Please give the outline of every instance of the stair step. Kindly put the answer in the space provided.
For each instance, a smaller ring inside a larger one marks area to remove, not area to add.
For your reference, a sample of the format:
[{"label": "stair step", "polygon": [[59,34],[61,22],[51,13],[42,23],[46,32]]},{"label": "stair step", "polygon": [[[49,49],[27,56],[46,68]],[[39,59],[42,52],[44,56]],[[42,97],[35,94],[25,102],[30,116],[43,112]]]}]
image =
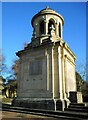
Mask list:
[{"label": "stair step", "polygon": [[88,106],[79,106],[69,105],[68,108],[71,108],[82,109],[88,110]]},{"label": "stair step", "polygon": [[26,112],[30,112],[28,113],[32,112],[43,113],[47,113],[51,115],[53,114],[57,116],[69,117],[70,119],[72,116],[73,120],[75,120],[75,118],[79,118],[78,119],[80,118],[80,120],[82,119],[83,120],[88,118],[88,114],[85,112],[86,113],[81,113],[74,111],[74,112],[70,110],[70,112],[67,108],[67,111],[61,112],[63,111],[55,111],[57,112],[50,110],[52,111],[48,110],[40,110],[36,109],[38,110],[34,109],[36,110],[32,109],[25,108],[19,107],[12,107],[8,106],[10,107],[3,106],[2,110],[6,110],[7,108],[7,110],[18,111],[20,110]]},{"label": "stair step", "polygon": [[73,120],[77,119],[76,120],[80,119],[78,120],[82,120],[86,119],[87,120],[88,118],[88,114],[84,109],[83,111],[78,109],[72,108],[68,108],[64,110],[66,111],[56,111],[56,112],[51,110],[47,110],[33,109],[20,107],[16,107],[12,106],[2,105],[2,110],[6,110],[9,111],[7,110],[14,111],[22,111],[26,113],[37,112],[35,113],[39,113],[43,114],[41,113],[47,114],[45,113],[52,115],[54,114],[56,116],[62,116],[63,118],[67,118],[67,120],[69,119]]},{"label": "stair step", "polygon": [[77,106],[85,106],[85,103],[70,103],[70,105]]},{"label": "stair step", "polygon": [[[69,116],[61,115],[59,113],[59,117],[57,114],[53,116],[52,114],[46,114],[48,115],[44,114],[45,116],[57,118],[61,120],[65,120],[63,119],[68,120],[87,120],[88,117],[84,118],[83,116],[82,118],[74,116],[71,116],[67,115]],[[7,111],[14,112],[21,112],[19,110],[13,110],[9,109],[11,110],[5,109],[3,110]],[[38,114],[27,112],[26,111],[26,115],[27,113],[37,115],[42,115],[42,113],[36,113]],[[22,110],[21,113],[25,113],[25,111],[22,112]]]},{"label": "stair step", "polygon": [[76,108],[66,108],[63,110],[68,111],[72,111],[79,112],[88,113],[88,109],[84,109]]}]

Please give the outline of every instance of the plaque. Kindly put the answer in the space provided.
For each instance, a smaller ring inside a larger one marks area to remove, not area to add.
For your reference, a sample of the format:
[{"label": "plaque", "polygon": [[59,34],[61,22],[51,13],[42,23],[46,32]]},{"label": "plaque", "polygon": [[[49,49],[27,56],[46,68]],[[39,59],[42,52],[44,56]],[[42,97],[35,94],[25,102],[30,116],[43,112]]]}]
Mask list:
[{"label": "plaque", "polygon": [[29,74],[32,75],[37,75],[42,74],[42,60],[34,60],[36,61],[31,61],[29,64]]}]

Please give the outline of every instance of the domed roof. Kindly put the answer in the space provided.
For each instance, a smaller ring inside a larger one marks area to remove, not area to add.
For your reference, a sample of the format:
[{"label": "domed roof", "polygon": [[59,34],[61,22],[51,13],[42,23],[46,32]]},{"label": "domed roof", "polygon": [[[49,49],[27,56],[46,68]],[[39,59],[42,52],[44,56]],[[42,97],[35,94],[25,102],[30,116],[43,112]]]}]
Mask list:
[{"label": "domed roof", "polygon": [[57,16],[61,18],[63,24],[64,24],[64,20],[62,16],[52,9],[47,6],[46,7],[46,8],[41,10],[41,11],[36,14],[32,19],[32,24],[33,26],[33,22],[36,17],[47,14],[52,14]]},{"label": "domed roof", "polygon": [[47,6],[46,7],[46,8],[41,10],[38,14],[45,13],[51,13],[49,12],[53,13],[57,13],[55,11]]}]

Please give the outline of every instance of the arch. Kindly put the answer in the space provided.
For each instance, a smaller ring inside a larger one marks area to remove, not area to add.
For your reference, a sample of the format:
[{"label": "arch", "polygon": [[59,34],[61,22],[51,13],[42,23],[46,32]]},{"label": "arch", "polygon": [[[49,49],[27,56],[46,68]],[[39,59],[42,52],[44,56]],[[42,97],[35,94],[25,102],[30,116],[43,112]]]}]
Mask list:
[{"label": "arch", "polygon": [[51,18],[48,23],[48,34],[50,34],[50,27],[53,25],[55,29],[55,20]]},{"label": "arch", "polygon": [[44,34],[44,20],[41,20],[39,23],[39,30],[40,34]]},{"label": "arch", "polygon": [[59,37],[61,37],[61,24],[59,22]]}]

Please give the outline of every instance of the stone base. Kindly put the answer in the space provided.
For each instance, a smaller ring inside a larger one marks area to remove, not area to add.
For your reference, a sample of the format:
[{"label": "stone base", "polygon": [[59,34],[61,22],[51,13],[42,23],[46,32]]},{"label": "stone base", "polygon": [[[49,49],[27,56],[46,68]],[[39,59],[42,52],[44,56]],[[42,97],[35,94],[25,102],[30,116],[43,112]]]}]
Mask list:
[{"label": "stone base", "polygon": [[80,92],[70,92],[69,95],[70,97],[69,98],[72,104],[73,103],[83,103],[82,93]]},{"label": "stone base", "polygon": [[64,109],[66,106],[65,100],[57,100],[56,103],[56,110],[64,111]]},{"label": "stone base", "polygon": [[64,108],[68,108],[69,104],[71,103],[69,99],[66,98],[64,101],[65,103]]},{"label": "stone base", "polygon": [[22,99],[24,98],[16,99],[18,98],[14,99],[12,102],[12,105],[16,106],[29,108],[32,109],[40,109],[53,110],[59,110],[63,111],[65,107],[65,101],[63,100],[47,99],[43,100],[45,99],[39,99],[41,100],[34,98],[36,99]]}]

